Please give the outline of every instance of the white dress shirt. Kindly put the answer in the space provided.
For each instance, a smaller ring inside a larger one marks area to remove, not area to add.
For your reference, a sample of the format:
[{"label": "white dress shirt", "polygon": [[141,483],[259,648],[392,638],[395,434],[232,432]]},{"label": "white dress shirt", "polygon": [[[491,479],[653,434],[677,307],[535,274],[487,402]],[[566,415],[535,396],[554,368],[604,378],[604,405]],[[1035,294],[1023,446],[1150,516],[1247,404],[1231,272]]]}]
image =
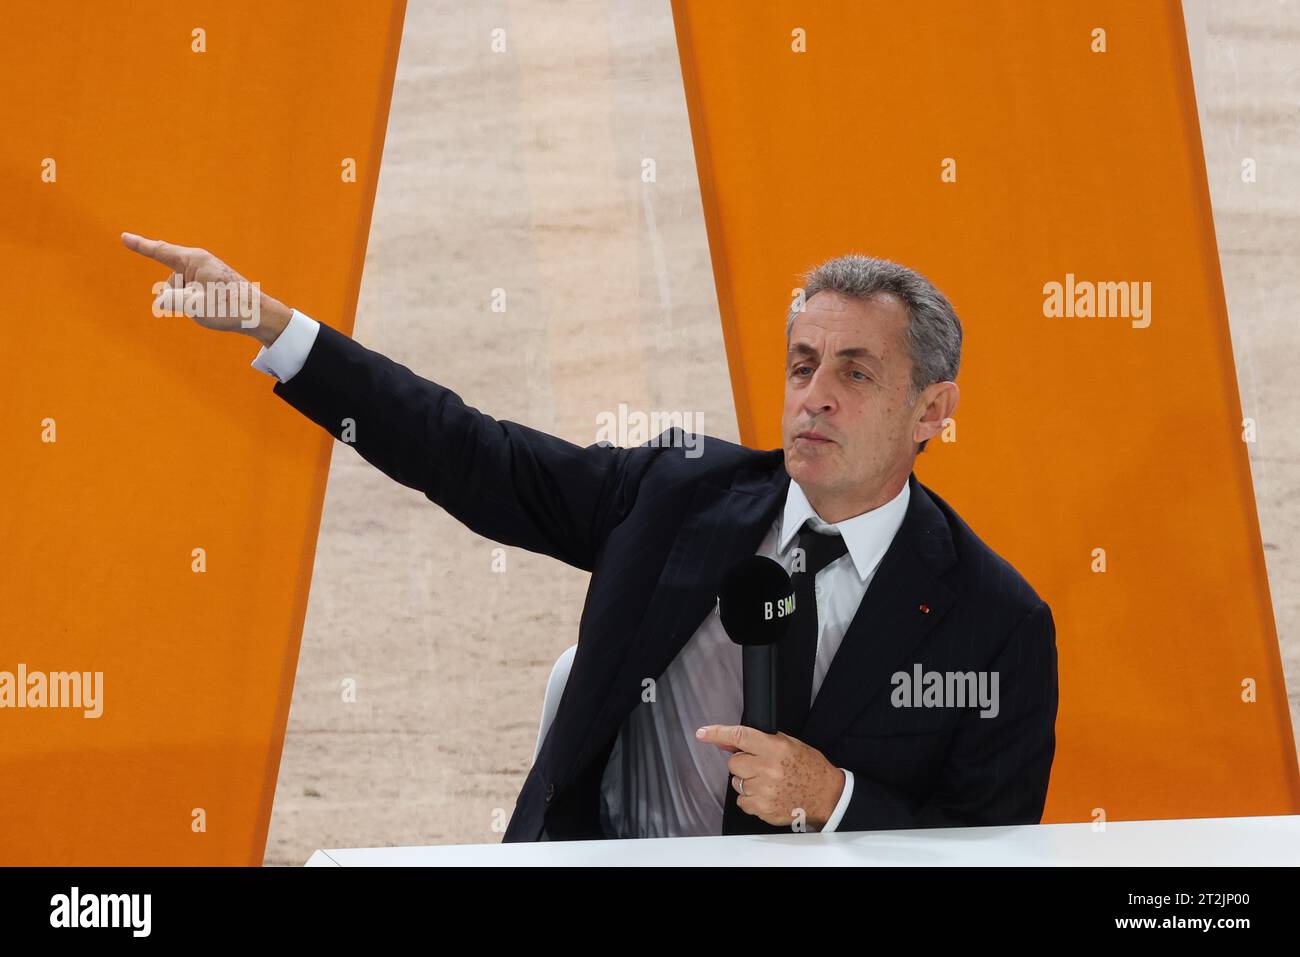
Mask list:
[{"label": "white dress shirt", "polygon": [[[707,724],[739,725],[743,708],[742,651],[724,632],[715,606],[655,684],[655,701],[642,703],[624,720],[601,780],[602,825],[606,836],[624,838],[721,835],[730,753],[696,739],[695,730]],[[809,519],[817,531],[839,531],[849,551],[817,573],[815,588],[819,631],[812,690],[814,699],[879,564],[903,521],[911,491],[907,482],[887,504],[830,526],[816,514],[797,482],[790,481],[782,513],[773,522],[756,553],[776,560],[789,572],[794,560],[798,532]],[[319,323],[294,309],[286,327],[269,348],[263,346],[252,363],[253,367],[286,382],[302,368],[319,331]],[[845,778],[842,794],[822,832],[835,831],[852,797],[853,774],[842,768]]]},{"label": "white dress shirt", "polygon": [[286,382],[301,369],[317,336],[320,326],[319,322],[293,309],[288,323],[270,347],[262,347],[252,362],[252,367]]}]

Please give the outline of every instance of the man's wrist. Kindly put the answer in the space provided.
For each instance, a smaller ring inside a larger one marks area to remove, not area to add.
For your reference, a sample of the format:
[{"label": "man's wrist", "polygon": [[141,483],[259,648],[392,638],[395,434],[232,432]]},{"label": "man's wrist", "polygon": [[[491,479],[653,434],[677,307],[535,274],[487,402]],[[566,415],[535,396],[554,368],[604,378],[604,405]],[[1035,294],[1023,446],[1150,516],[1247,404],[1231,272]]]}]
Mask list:
[{"label": "man's wrist", "polygon": [[847,782],[847,777],[843,770],[832,766],[829,783],[820,806],[815,813],[809,816],[808,822],[811,826],[820,831],[828,822],[833,815],[843,793],[844,788]]},{"label": "man's wrist", "polygon": [[292,310],[273,297],[263,294],[259,303],[259,320],[258,325],[242,331],[258,340],[262,346],[269,348],[284,330],[292,315]]}]

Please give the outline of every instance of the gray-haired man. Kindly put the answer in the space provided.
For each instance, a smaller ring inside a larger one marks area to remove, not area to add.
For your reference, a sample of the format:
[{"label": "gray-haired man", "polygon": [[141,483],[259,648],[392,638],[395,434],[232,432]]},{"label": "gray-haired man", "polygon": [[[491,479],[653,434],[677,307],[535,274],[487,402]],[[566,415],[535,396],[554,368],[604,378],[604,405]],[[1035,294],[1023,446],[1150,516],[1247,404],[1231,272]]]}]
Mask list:
[{"label": "gray-haired man", "polygon": [[[238,286],[244,279],[209,252],[124,234],[125,245],[170,267],[177,281],[159,299],[209,328],[248,333],[264,345],[253,364],[278,378],[274,392],[338,439],[347,420],[353,449],[396,481],[419,490],[481,536],[549,555],[592,573],[572,667],[558,710],[516,803],[505,841],[698,835],[758,830],[854,830],[1039,822],[1055,750],[1057,660],[1052,612],[1023,578],[911,473],[916,456],[942,430],[956,408],[962,329],[948,300],[923,276],[894,263],[853,254],[828,261],[805,276],[805,295],[788,313],[782,450],[758,451],[707,437],[703,455],[685,455],[692,443],[660,438],[640,448],[583,447],[467,407],[456,394],[263,294],[256,323],[214,308],[209,284]],[[742,726],[741,653],[723,631],[713,606],[724,573],[755,553],[782,563],[817,614],[801,614],[798,639],[783,638],[778,693],[794,704],[773,734]]]}]

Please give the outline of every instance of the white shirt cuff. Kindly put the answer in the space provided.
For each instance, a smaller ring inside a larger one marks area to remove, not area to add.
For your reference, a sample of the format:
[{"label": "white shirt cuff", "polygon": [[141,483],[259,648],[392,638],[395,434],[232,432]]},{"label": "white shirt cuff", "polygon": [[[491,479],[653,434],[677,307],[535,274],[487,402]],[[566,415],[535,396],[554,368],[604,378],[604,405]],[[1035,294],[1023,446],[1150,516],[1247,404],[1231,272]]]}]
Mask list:
[{"label": "white shirt cuff", "polygon": [[841,796],[833,812],[821,829],[821,833],[827,833],[835,831],[846,811],[850,802],[853,790],[854,780],[852,772],[846,769],[841,768],[845,776],[845,782]]},{"label": "white shirt cuff", "polygon": [[293,309],[288,323],[269,348],[263,346],[251,364],[253,368],[275,377],[282,382],[286,382],[301,370],[316,339],[320,326],[319,322]]}]

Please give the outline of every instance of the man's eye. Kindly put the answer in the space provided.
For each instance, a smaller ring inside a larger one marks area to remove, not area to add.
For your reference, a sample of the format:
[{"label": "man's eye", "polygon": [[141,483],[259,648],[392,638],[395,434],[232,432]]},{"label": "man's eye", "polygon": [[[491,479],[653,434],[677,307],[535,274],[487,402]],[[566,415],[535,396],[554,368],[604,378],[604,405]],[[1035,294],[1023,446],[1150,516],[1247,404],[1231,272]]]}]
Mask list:
[{"label": "man's eye", "polygon": [[864,373],[859,370],[853,370],[852,375],[857,378],[858,381],[869,381],[869,377]]},{"label": "man's eye", "polygon": [[803,372],[810,371],[809,367],[805,365],[796,366],[793,370],[793,375],[801,375]]}]

